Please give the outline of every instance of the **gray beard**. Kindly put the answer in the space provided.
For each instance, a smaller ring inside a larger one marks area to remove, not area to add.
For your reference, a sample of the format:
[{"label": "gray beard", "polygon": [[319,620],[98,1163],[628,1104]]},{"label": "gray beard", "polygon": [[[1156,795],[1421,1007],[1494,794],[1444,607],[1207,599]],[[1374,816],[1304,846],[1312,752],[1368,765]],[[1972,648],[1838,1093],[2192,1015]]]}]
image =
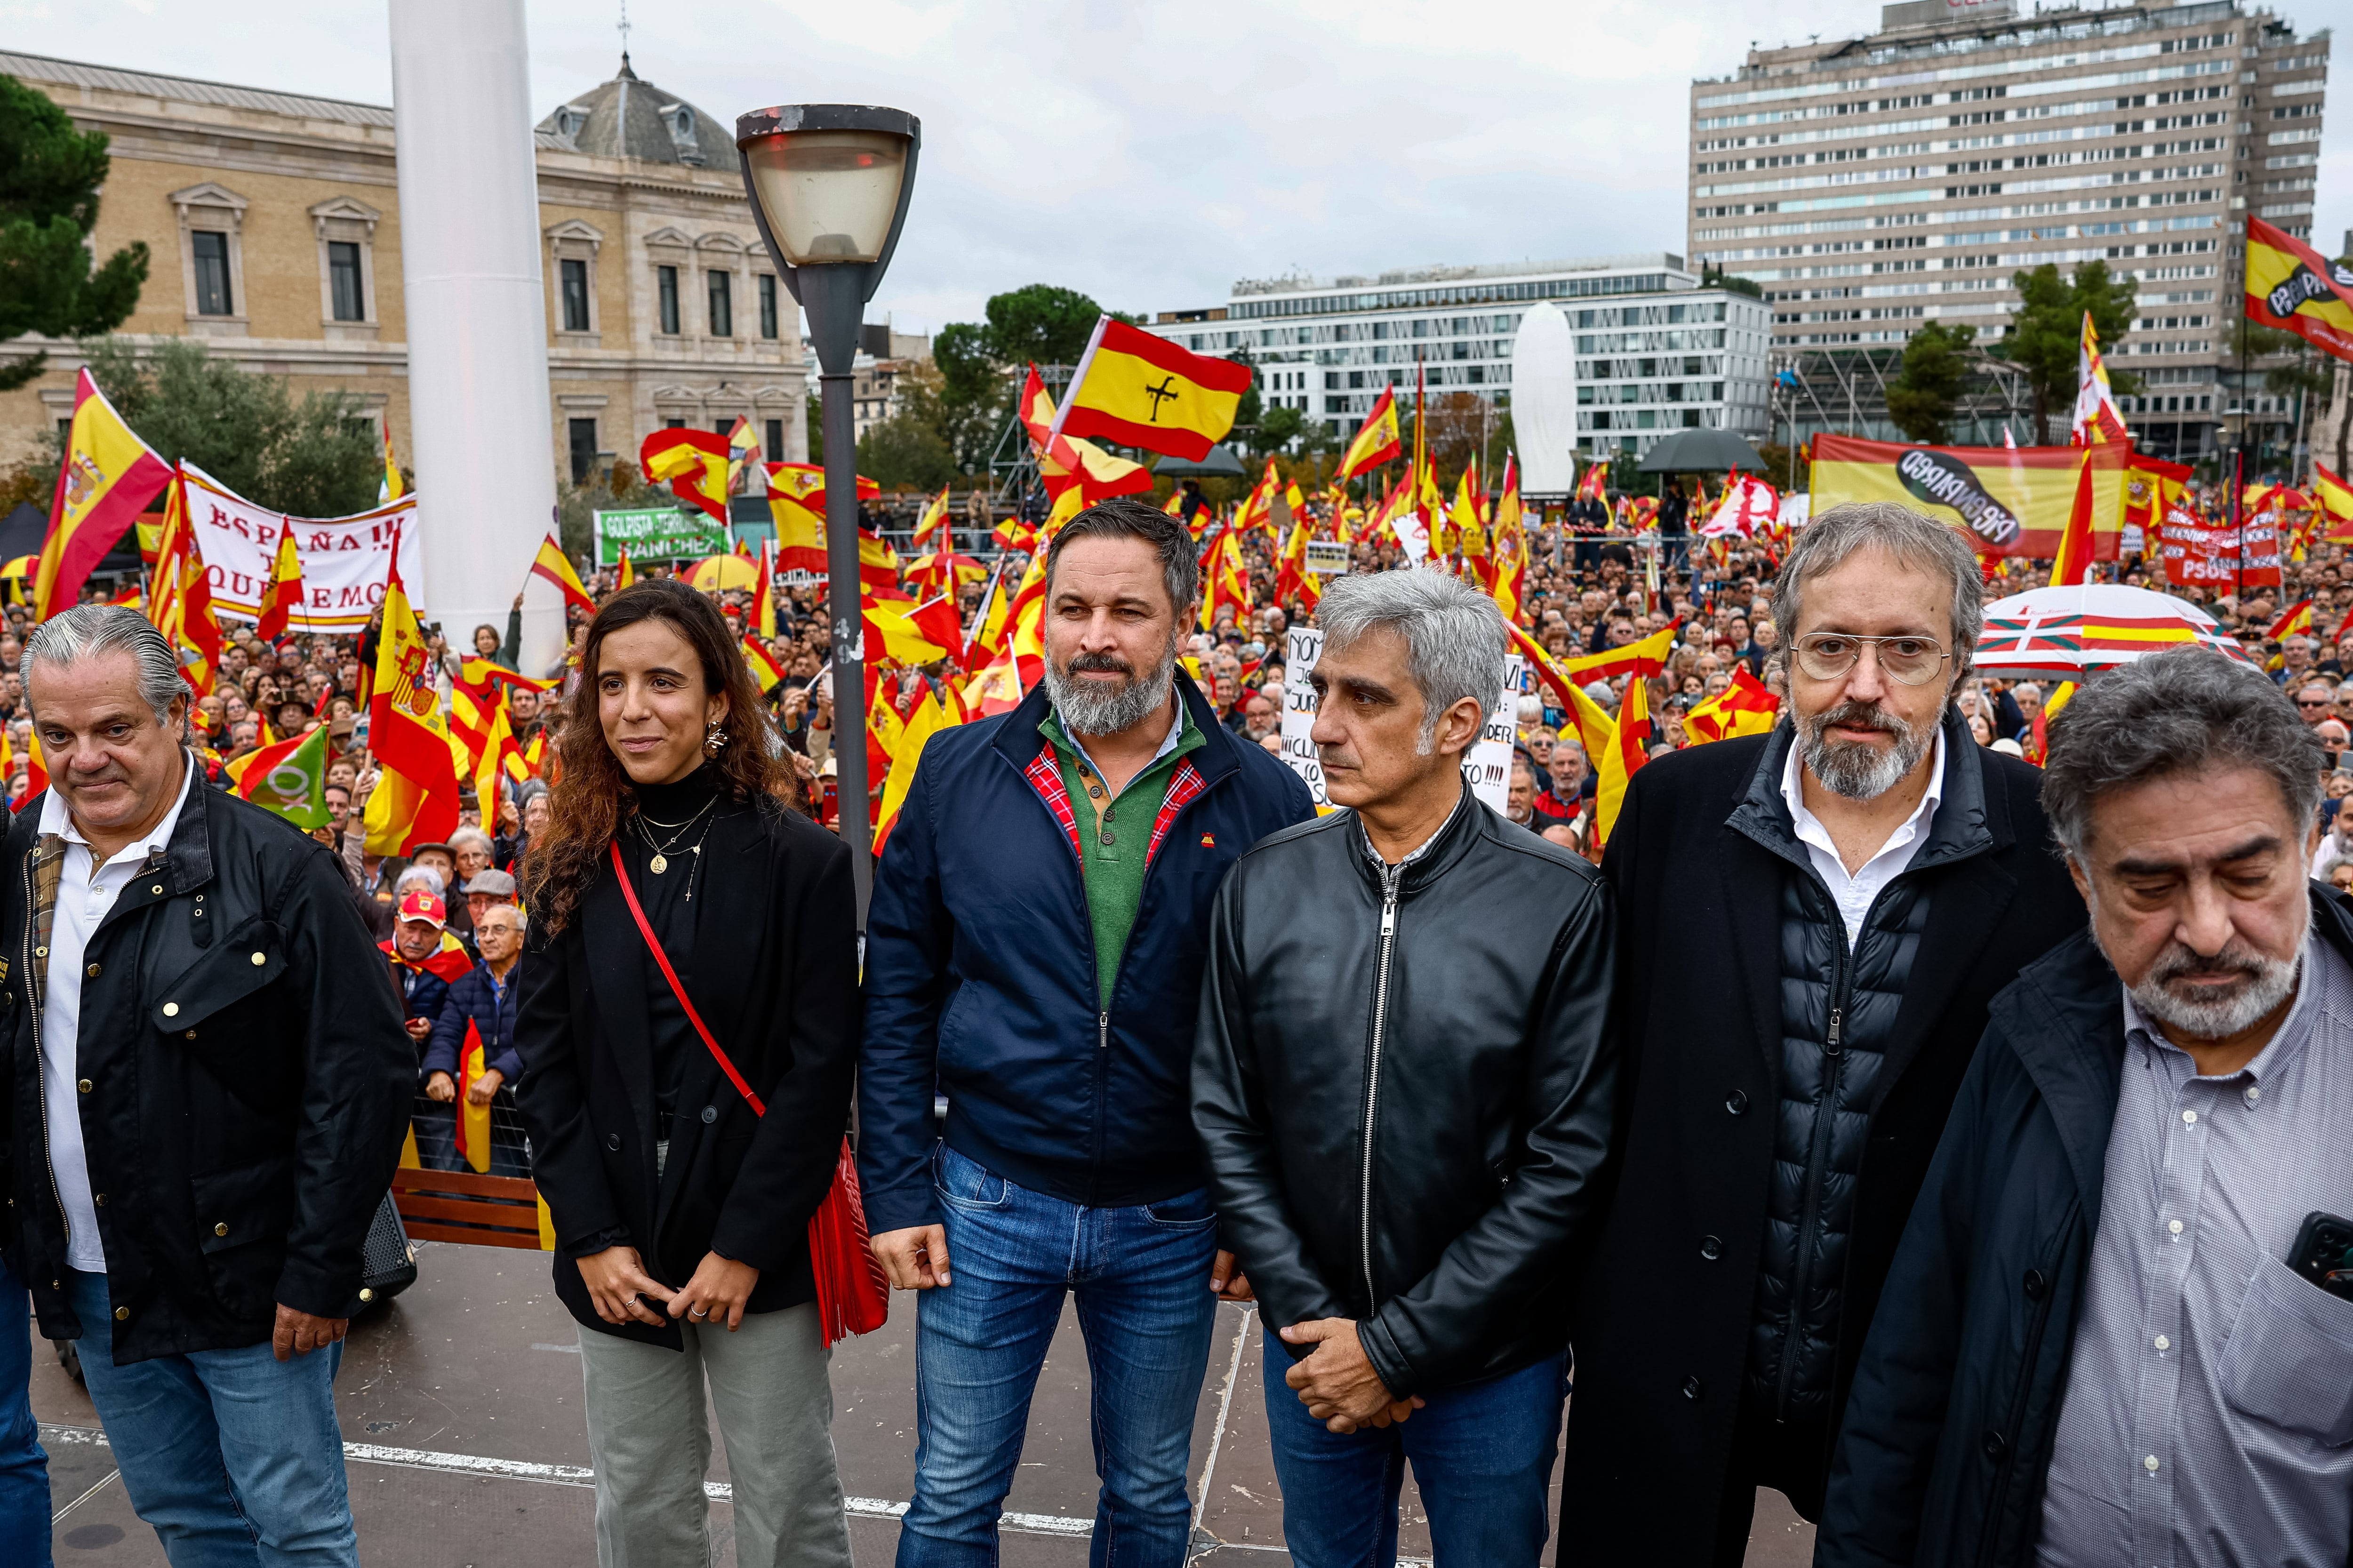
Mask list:
[{"label": "gray beard", "polygon": [[[2219,1040],[2250,1027],[2294,995],[2300,973],[2300,957],[2282,960],[2255,953],[2235,939],[2214,959],[2201,959],[2176,942],[2152,965],[2141,983],[2128,988],[2135,1005],[2149,1018],[2199,1040]],[[2213,994],[2190,1001],[2168,990],[2163,981],[2170,974],[2208,968],[2225,963],[2244,968],[2245,975]],[[2300,956],[2306,933],[2299,931],[2295,946]],[[2308,929],[2310,906],[2303,904],[2306,924]]]},{"label": "gray beard", "polygon": [[1106,735],[1126,731],[1165,708],[1170,696],[1176,655],[1173,638],[1156,666],[1146,675],[1132,677],[1115,689],[1104,690],[1100,683],[1074,677],[1049,658],[1043,677],[1051,702],[1066,728],[1080,735]]},{"label": "gray beard", "polygon": [[[1798,736],[1805,765],[1825,787],[1846,798],[1869,801],[1887,792],[1915,768],[1935,744],[1937,730],[1934,723],[1915,727],[1883,708],[1850,702],[1798,721]],[[1827,741],[1825,731],[1832,722],[1872,725],[1895,736],[1894,743],[1883,752],[1866,743]]]}]

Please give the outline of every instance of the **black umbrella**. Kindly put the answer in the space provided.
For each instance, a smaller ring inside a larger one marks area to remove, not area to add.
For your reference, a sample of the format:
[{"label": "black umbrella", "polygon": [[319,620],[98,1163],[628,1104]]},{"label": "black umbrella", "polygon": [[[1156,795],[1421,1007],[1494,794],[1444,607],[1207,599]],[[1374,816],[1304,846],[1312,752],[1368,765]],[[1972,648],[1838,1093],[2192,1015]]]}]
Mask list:
[{"label": "black umbrella", "polygon": [[1201,460],[1190,461],[1172,457],[1165,457],[1155,466],[1155,476],[1176,479],[1248,478],[1248,470],[1227,447],[1216,444]]},{"label": "black umbrella", "polygon": [[1746,438],[1726,429],[1699,428],[1674,432],[1658,442],[1641,460],[1638,470],[1646,473],[1683,473],[1726,472],[1736,469],[1762,474],[1765,461]]}]

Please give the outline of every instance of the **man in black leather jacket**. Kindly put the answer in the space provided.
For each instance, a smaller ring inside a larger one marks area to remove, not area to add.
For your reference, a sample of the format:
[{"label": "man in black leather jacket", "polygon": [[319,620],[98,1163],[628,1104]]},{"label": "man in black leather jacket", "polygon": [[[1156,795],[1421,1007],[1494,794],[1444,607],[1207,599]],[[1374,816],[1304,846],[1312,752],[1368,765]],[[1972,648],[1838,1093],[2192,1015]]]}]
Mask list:
[{"label": "man in black leather jacket", "polygon": [[1610,897],[1592,867],[1496,815],[1472,795],[1460,767],[1502,689],[1504,627],[1493,601],[1445,574],[1406,571],[1342,578],[1324,596],[1314,736],[1331,799],[1352,809],[1271,836],[1238,861],[1214,904],[1194,1068],[1194,1113],[1225,1234],[1280,1336],[1265,1378],[1287,1547],[1302,1568],[1393,1559],[1403,1460],[1411,1459],[1440,1563],[1534,1564],[1541,1552],[1564,1394],[1567,1304],[1610,1137],[1615,1071],[1605,1044],[1615,956]]}]

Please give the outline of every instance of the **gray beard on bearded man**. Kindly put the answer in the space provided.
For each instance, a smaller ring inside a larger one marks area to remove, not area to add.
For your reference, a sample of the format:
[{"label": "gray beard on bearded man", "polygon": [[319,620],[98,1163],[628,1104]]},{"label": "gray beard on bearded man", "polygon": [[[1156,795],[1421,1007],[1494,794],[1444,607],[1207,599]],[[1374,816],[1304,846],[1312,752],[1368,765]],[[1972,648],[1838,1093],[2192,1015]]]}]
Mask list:
[{"label": "gray beard on bearded man", "polygon": [[[1176,644],[1173,637],[1150,674],[1139,678],[1126,661],[1110,653],[1075,655],[1065,669],[1048,660],[1043,677],[1050,700],[1064,726],[1078,735],[1104,735],[1124,731],[1165,708],[1171,689],[1176,661]],[[1106,683],[1081,679],[1083,671],[1124,674],[1128,678],[1115,688],[1107,688]]]},{"label": "gray beard on bearded man", "polygon": [[[1847,799],[1871,800],[1885,793],[1913,771],[1935,744],[1938,727],[1933,723],[1915,726],[1875,704],[1850,701],[1798,721],[1798,736],[1805,765],[1824,786]],[[1826,731],[1833,725],[1880,730],[1895,737],[1894,744],[1883,750],[1864,742],[1828,740]]]}]

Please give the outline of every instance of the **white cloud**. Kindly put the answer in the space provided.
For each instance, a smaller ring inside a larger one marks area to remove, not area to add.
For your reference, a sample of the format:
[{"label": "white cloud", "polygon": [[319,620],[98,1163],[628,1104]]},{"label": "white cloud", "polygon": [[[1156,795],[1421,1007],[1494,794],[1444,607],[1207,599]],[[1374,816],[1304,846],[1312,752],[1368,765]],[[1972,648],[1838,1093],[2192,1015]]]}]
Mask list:
[{"label": "white cloud", "polygon": [[[630,40],[637,71],[728,122],[744,109],[788,100],[892,102],[923,118],[925,148],[906,236],[875,308],[920,329],[975,316],[988,294],[1037,280],[1071,286],[1130,310],[1216,304],[1236,277],[1683,248],[1690,82],[1736,68],[1751,38],[1769,45],[1870,31],[1879,19],[1873,0],[1506,2],[1503,0],[1193,0],[1171,6],[1094,0],[769,0],[718,8],[640,3]],[[0,1],[14,47],[65,58],[382,102],[391,100],[384,10],[295,0],[220,0],[139,16],[131,0]],[[615,7],[530,0],[534,108],[542,112],[615,69]],[[2332,123],[2321,165],[2316,241],[2332,251],[2353,217],[2353,132]],[[2323,0],[2290,0],[2288,16],[2307,30],[2328,20]]]}]

